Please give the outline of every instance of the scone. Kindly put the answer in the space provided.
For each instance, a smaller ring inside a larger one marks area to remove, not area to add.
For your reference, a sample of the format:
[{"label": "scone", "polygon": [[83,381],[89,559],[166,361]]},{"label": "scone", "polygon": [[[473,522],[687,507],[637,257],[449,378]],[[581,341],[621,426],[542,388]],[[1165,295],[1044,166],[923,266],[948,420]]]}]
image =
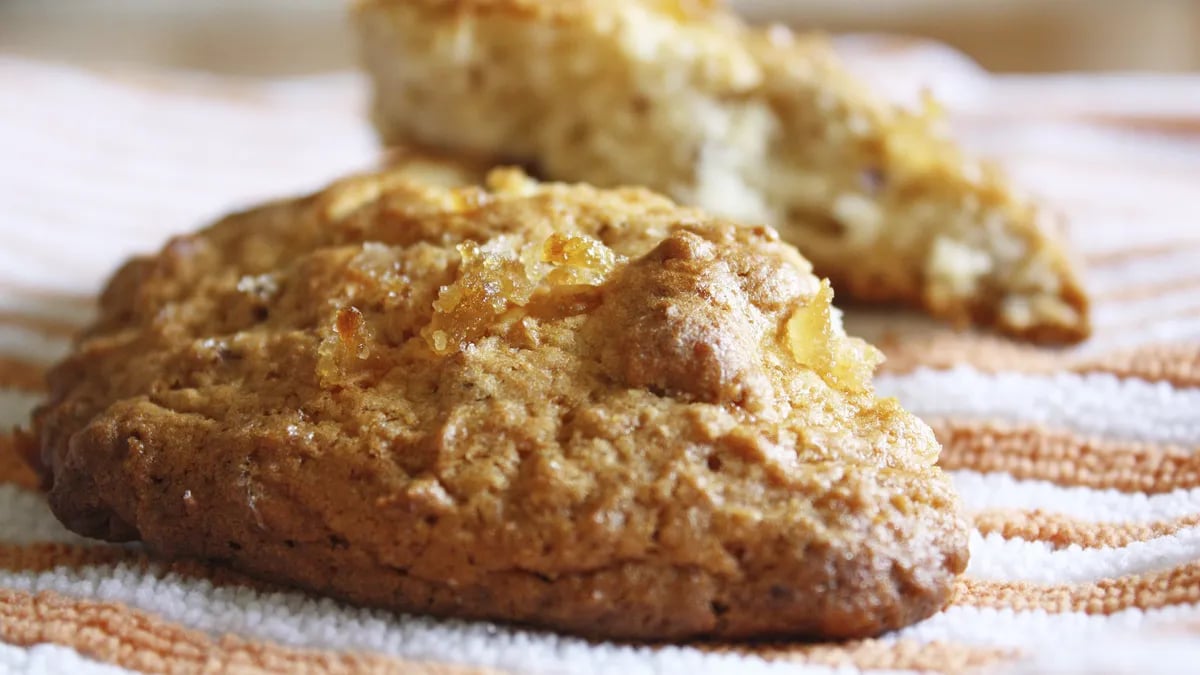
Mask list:
[{"label": "scone", "polygon": [[829,286],[811,274],[809,264],[770,228],[737,226],[639,189],[610,191],[532,181],[514,169],[491,172],[486,187],[443,188],[460,179],[452,165],[433,163],[344,180],[317,194],[240,213],[123,266],[102,294],[100,316],[50,377],[51,397],[33,416],[53,512],[77,533],[113,540],[139,540],[163,555],[222,560],[246,572],[366,604],[436,615],[519,622],[599,637],[655,639],[871,635],[919,620],[942,608],[967,560],[967,529],[948,479],[935,465],[939,448],[929,428],[890,400],[875,398],[869,381],[878,352],[841,331]]},{"label": "scone", "polygon": [[1089,334],[1088,302],[1052,221],[1036,204],[1016,195],[996,169],[963,156],[947,135],[933,105],[921,113],[906,112],[877,99],[844,71],[823,38],[746,27],[716,2],[677,0],[359,0],[356,15],[365,61],[374,83],[374,121],[386,141],[486,154],[530,166],[542,177],[606,186],[643,185],[722,216],[773,225],[849,298],[912,304],[959,324],[972,321],[1045,343],[1078,341]]}]

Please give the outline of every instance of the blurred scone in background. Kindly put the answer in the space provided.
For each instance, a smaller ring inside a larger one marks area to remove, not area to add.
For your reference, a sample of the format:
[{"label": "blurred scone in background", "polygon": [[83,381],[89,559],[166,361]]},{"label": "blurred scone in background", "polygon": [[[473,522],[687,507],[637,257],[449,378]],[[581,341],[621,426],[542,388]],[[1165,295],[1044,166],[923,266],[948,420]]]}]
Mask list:
[{"label": "blurred scone in background", "polygon": [[[885,32],[937,39],[961,50],[992,71],[1005,72],[1128,70],[1179,71],[1200,70],[1200,2],[1190,0],[902,0],[730,0],[750,17],[839,32]],[[299,74],[349,68],[356,62],[343,0],[0,0],[0,52],[71,62],[132,62],[243,74]]]}]

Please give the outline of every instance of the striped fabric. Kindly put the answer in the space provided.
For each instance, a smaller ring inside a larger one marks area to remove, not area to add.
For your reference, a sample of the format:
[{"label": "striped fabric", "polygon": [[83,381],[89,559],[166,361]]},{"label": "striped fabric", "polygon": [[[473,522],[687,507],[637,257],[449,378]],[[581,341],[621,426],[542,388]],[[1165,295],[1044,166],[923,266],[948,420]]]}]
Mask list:
[{"label": "striped fabric", "polygon": [[[1200,662],[1200,77],[987,77],[938,48],[856,42],[849,47],[857,67],[902,98],[929,83],[949,102],[965,142],[1008,163],[1020,182],[1068,215],[1097,300],[1095,339],[1069,350],[1042,350],[984,335],[956,333],[906,313],[850,310],[847,323],[889,353],[877,386],[931,423],[944,445],[942,464],[951,471],[975,523],[971,563],[950,608],[925,622],[880,639],[844,644],[808,644],[655,646],[600,643],[488,624],[443,621],[365,610],[279,588],[196,562],[165,563],[148,558],[135,546],[117,547],[84,540],[58,526],[12,449],[12,435],[0,435],[0,671],[114,673],[127,671],[335,671],[610,673],[941,671],[994,668],[1009,672],[1186,672]],[[288,81],[228,80],[190,74],[79,70],[0,58],[0,429],[22,424],[40,394],[42,368],[67,351],[71,332],[89,319],[93,292],[120,260],[237,206],[304,190],[375,161],[378,153],[363,117],[363,84],[352,74]]]}]

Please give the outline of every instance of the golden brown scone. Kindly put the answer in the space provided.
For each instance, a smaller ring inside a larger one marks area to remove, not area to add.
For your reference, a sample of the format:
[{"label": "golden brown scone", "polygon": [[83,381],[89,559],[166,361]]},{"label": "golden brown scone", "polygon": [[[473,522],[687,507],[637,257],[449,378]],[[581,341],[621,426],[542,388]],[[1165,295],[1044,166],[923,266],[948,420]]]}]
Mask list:
[{"label": "golden brown scone", "polygon": [[871,390],[875,349],[842,333],[828,286],[812,275],[808,263],[768,227],[739,227],[641,190],[538,184],[514,170],[493,171],[486,187],[443,188],[462,179],[452,166],[434,161],[349,179],[311,196],[236,214],[197,234],[174,239],[159,254],[127,262],[102,293],[101,315],[50,377],[51,399],[34,414],[51,508],[72,530],[110,540],[140,539],[160,554],[224,560],[247,572],[371,605],[439,615],[521,622],[594,636],[646,639],[767,636],[862,637],[911,623],[942,608],[967,560],[967,528],[947,477],[934,465],[939,449],[929,427]]},{"label": "golden brown scone", "polygon": [[777,226],[841,292],[854,299],[910,303],[959,324],[972,321],[1032,340],[1071,343],[1089,334],[1088,302],[1054,223],[1038,206],[1016,195],[996,169],[964,157],[945,133],[937,110],[908,113],[875,98],[846,73],[823,38],[746,27],[716,2],[675,0],[359,0],[357,20],[365,61],[374,83],[374,119],[385,140],[486,154],[532,166],[547,178],[601,185],[643,185],[719,215]]}]

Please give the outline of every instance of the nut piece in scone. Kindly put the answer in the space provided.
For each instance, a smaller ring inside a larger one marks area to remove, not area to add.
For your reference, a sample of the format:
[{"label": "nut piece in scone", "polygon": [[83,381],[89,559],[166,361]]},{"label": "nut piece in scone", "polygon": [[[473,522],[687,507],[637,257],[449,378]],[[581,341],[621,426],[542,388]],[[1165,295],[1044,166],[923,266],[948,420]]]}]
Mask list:
[{"label": "nut piece in scone", "polygon": [[158,554],[222,560],[246,572],[361,603],[433,615],[511,621],[599,637],[658,639],[872,635],[925,618],[943,606],[967,560],[967,529],[948,478],[935,464],[939,448],[928,426],[871,390],[875,348],[842,332],[829,287],[772,228],[737,226],[639,189],[609,190],[535,182],[514,169],[491,172],[486,186],[445,187],[461,181],[453,163],[407,161],[398,169],[347,179],[317,194],[236,214],[122,267],[102,294],[100,315],[50,377],[51,395],[33,419],[51,506],[68,528],[96,538],[141,540]]},{"label": "nut piece in scone", "polygon": [[1075,342],[1089,335],[1088,301],[1050,214],[1013,190],[997,169],[964,156],[946,134],[936,105],[915,113],[882,102],[845,72],[823,37],[747,27],[718,3],[674,0],[359,0],[356,15],[364,59],[374,85],[374,120],[385,140],[489,155],[531,166],[546,178],[605,186],[642,185],[725,217],[771,224],[802,251],[845,298],[906,303],[958,324],[973,322],[1028,339],[1049,342]]}]

